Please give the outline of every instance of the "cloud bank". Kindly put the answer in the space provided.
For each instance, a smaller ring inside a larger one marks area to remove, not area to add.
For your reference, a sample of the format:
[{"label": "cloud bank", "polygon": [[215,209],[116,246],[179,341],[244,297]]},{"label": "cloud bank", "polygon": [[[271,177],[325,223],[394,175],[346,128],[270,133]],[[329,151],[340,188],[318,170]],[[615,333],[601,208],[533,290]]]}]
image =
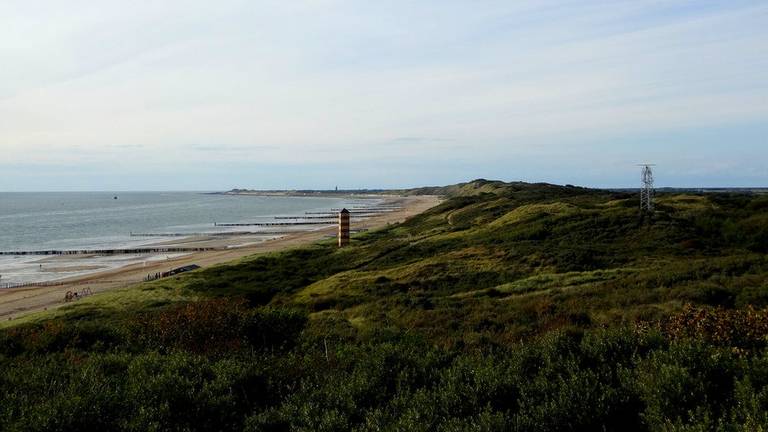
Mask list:
[{"label": "cloud bank", "polygon": [[366,187],[392,187],[458,181],[477,176],[611,186],[635,185],[634,162],[649,160],[659,163],[659,180],[671,185],[768,185],[768,142],[768,4],[756,1],[483,1],[360,2],[327,0],[294,1],[99,1],[9,1],[0,4],[0,169],[15,176],[0,176],[0,190],[45,189],[215,189],[228,186],[259,187],[321,187],[332,184]]}]

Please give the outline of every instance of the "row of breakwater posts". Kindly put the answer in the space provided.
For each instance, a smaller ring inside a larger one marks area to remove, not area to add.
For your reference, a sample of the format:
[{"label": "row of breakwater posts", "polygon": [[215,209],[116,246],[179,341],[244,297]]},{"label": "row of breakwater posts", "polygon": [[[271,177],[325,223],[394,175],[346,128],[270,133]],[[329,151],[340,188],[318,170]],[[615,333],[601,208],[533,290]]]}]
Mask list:
[{"label": "row of breakwater posts", "polygon": [[[54,287],[58,286],[87,285],[92,284],[92,281],[46,281],[44,282],[16,282],[0,283],[0,289],[8,289],[32,287]],[[201,268],[196,264],[192,264],[172,269],[166,272],[160,272],[152,274],[148,274],[143,281],[148,281],[176,275]],[[136,283],[132,280],[99,280],[99,284],[112,283]],[[91,289],[87,287],[82,290],[78,291],[87,295],[91,294]]]},{"label": "row of breakwater posts", "polygon": [[[275,216],[274,219],[279,220],[311,220],[315,219],[322,220],[335,221],[338,217],[338,213],[330,213],[326,216]],[[362,219],[370,217],[373,217],[373,215],[354,215],[353,218],[358,219]]]},{"label": "row of breakwater posts", "polygon": [[340,209],[333,208],[328,211],[308,211],[303,214],[308,216],[273,216],[274,219],[280,221],[292,220],[295,222],[253,222],[231,223],[224,223],[214,222],[214,227],[233,227],[256,226],[291,226],[314,225],[331,225],[337,220],[342,210],[347,214],[356,219],[374,217],[387,213],[394,212],[402,209],[404,207],[359,207],[354,210]]},{"label": "row of breakwater posts", "polygon": [[282,235],[294,233],[297,231],[233,231],[229,232],[208,232],[186,233],[130,233],[130,237],[216,237],[239,236],[249,236],[262,235],[266,236],[273,235]]},{"label": "row of breakwater posts", "polygon": [[[353,213],[384,213],[397,211],[403,209],[403,207],[390,207],[386,208],[374,207],[362,207],[354,208],[347,209],[348,212]],[[330,211],[337,212],[343,210],[336,208],[331,208]]]},{"label": "row of breakwater posts", "polygon": [[[383,214],[390,213],[394,212],[394,210],[353,210],[348,213],[355,215],[366,215],[369,217],[371,217]],[[328,211],[308,211],[303,214],[314,215],[312,214],[327,215],[338,215],[339,211],[333,210]]]},{"label": "row of breakwater posts", "polygon": [[99,249],[77,250],[48,250],[26,251],[0,251],[0,256],[27,255],[109,255],[132,254],[169,253],[185,253],[224,250],[227,248],[201,247],[162,247],[160,248],[140,248],[118,249]]},{"label": "row of breakwater posts", "polygon": [[6,283],[0,283],[0,289],[8,289],[28,287],[43,287],[62,286],[67,284],[66,282],[54,281],[47,282],[28,282]]},{"label": "row of breakwater posts", "polygon": [[[320,212],[305,212],[305,215],[313,214],[322,216],[275,216],[274,219],[279,220],[303,220],[292,222],[263,222],[241,223],[222,223],[214,222],[214,226],[221,227],[260,226],[291,226],[318,225],[329,226],[338,223],[338,230],[337,234],[339,247],[343,247],[348,245],[350,241],[350,223],[354,213],[349,210],[345,209],[336,212],[332,211]],[[354,214],[354,218],[373,217],[377,215],[367,210],[362,210]],[[394,211],[394,209],[389,210],[382,210],[380,213]],[[306,221],[310,219],[320,220],[318,221]]]},{"label": "row of breakwater posts", "polygon": [[[306,215],[315,214],[327,216],[295,216],[275,217],[275,219],[319,219],[324,221],[310,222],[272,222],[250,223],[214,223],[214,226],[290,226],[313,225],[331,225],[338,216],[339,228],[338,236],[340,248],[349,244],[349,233],[354,232],[364,232],[368,229],[351,230],[349,224],[351,216],[358,218],[375,216],[375,213],[384,213],[399,210],[401,207],[381,208],[373,208],[367,207],[353,210],[341,209],[341,211],[319,212],[305,212]],[[228,248],[200,247],[158,247],[150,248],[106,249],[64,250],[8,251],[0,251],[0,256],[49,255],[107,255],[130,254],[171,253],[185,253],[224,250]],[[289,234],[296,231],[234,231],[232,232],[193,233],[130,233],[130,237],[177,237],[202,236],[277,235]],[[49,287],[90,283],[86,281],[71,282],[63,281],[48,281],[46,282],[12,282],[0,283],[0,289],[8,289],[30,287]],[[200,268],[196,264],[171,270],[167,272],[149,274],[143,280],[149,281]],[[82,293],[68,291],[64,301],[70,301],[91,294],[90,288],[86,288]],[[99,281],[103,283],[117,283],[126,281]]]},{"label": "row of breakwater posts", "polygon": [[222,223],[214,222],[214,226],[221,227],[253,226],[288,226],[311,225],[328,225],[334,223],[329,221],[323,222],[265,222],[243,223]]},{"label": "row of breakwater posts", "polygon": [[[309,216],[301,217],[295,216],[275,217],[275,219],[319,219],[323,221],[236,223],[218,223],[214,222],[214,226],[228,227],[241,226],[290,226],[313,225],[331,225],[338,216],[340,229],[338,235],[340,239],[340,247],[348,244],[348,237],[350,232],[363,232],[367,229],[350,230],[349,223],[349,216],[359,217],[374,216],[374,213],[384,213],[398,210],[403,207],[361,207],[353,210],[336,211],[332,208],[330,212],[304,212],[308,214],[328,215],[315,217]],[[228,248],[216,247],[157,247],[153,248],[99,249],[69,250],[0,251],[0,256],[18,256],[37,255],[41,256],[60,255],[110,255],[133,254],[174,253],[186,253],[225,250]],[[199,236],[229,236],[252,235],[278,235],[289,234],[296,231],[235,231],[233,232],[201,233],[130,233],[130,237],[176,237]],[[0,289],[7,289],[29,287],[41,287],[60,286],[73,283],[58,281],[48,281],[50,282],[0,283]],[[166,272],[156,275],[148,275],[145,280],[152,280],[156,278],[167,277],[172,272]],[[119,281],[101,281],[105,282],[121,282]],[[346,214],[342,221],[342,213]]]},{"label": "row of breakwater posts", "polygon": [[[58,286],[87,285],[92,284],[92,281],[47,281],[45,282],[16,282],[0,283],[0,289],[8,289],[34,287],[54,287]],[[103,284],[122,284],[135,283],[131,280],[99,280],[98,283]]]}]

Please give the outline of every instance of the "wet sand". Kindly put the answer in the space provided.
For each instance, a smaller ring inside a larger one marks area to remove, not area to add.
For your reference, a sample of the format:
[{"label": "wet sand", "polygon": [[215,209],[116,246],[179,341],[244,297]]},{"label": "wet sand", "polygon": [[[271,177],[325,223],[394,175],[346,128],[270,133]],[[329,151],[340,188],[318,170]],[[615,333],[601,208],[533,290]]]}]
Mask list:
[{"label": "wet sand", "polygon": [[[167,271],[171,269],[191,264],[207,267],[236,260],[251,255],[288,249],[312,243],[336,234],[336,226],[287,234],[270,240],[260,241],[238,237],[228,238],[192,238],[161,242],[157,245],[182,244],[188,246],[202,244],[213,247],[221,247],[246,244],[244,246],[221,250],[191,253],[180,256],[171,256],[165,260],[148,261],[106,271],[61,280],[62,285],[52,286],[14,288],[0,290],[0,319],[5,320],[13,319],[35,311],[59,307],[65,304],[64,297],[66,292],[80,290],[88,286],[96,296],[100,292],[129,286],[140,282],[149,274]],[[418,196],[402,197],[388,196],[385,203],[402,206],[401,209],[352,222],[352,229],[374,229],[405,220],[440,203],[440,198],[435,196]]]},{"label": "wet sand", "polygon": [[50,273],[54,273],[77,272],[87,270],[96,270],[101,268],[105,268],[105,266],[91,265],[82,265],[80,266],[73,266],[51,267],[47,267],[40,270],[43,272]]}]

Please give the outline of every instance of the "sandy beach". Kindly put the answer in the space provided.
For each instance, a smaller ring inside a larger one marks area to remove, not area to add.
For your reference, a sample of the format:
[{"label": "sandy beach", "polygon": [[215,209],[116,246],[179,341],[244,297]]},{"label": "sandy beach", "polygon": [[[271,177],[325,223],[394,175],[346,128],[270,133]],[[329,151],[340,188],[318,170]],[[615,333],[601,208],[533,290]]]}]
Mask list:
[{"label": "sandy beach", "polygon": [[[282,250],[309,244],[336,235],[336,226],[307,231],[300,231],[264,241],[253,241],[235,236],[226,238],[197,238],[193,237],[156,243],[158,246],[181,245],[188,247],[231,247],[227,249],[175,255],[169,255],[167,259],[149,260],[143,263],[136,263],[119,268],[60,280],[62,285],[15,288],[0,290],[0,319],[11,320],[32,312],[59,307],[66,304],[64,298],[67,291],[76,291],[88,288],[96,295],[101,292],[129,286],[140,282],[149,274],[168,271],[170,269],[192,264],[198,265],[204,268],[242,258],[251,255]],[[385,204],[402,207],[395,211],[378,214],[372,217],[353,221],[352,230],[363,230],[379,228],[391,223],[397,223],[437,205],[440,201],[440,197],[423,195],[403,197],[397,196],[384,196]],[[50,262],[52,258],[44,258]]]}]

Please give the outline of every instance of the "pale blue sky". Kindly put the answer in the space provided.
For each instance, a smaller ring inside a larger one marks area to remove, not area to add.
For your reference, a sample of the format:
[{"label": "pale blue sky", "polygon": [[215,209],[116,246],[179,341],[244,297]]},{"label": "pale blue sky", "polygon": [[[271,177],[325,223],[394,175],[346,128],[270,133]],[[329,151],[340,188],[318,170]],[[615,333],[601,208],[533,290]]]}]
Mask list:
[{"label": "pale blue sky", "polygon": [[768,4],[764,1],[686,1],[642,0],[620,1],[370,1],[140,0],[59,1],[5,0],[0,3],[0,190],[213,190],[241,187],[265,188],[398,187],[453,183],[479,177],[614,187],[637,186],[636,162],[655,161],[660,186],[768,186]]}]

